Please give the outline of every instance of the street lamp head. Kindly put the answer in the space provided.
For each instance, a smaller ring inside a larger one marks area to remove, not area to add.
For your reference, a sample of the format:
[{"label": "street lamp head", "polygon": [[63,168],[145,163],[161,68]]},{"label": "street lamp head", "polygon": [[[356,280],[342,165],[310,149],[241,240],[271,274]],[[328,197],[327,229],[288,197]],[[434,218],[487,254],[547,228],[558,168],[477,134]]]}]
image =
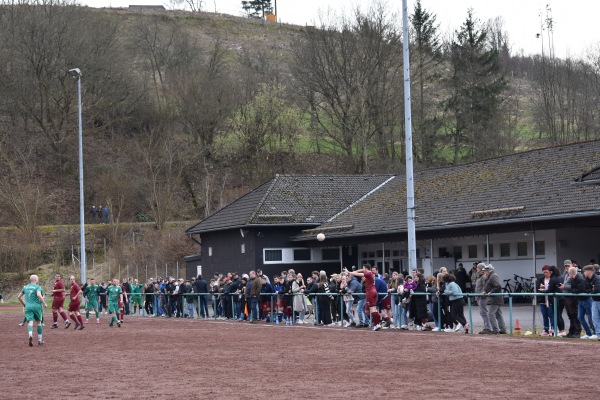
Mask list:
[{"label": "street lamp head", "polygon": [[69,77],[70,76],[75,78],[79,78],[81,76],[81,72],[79,68],[75,68],[68,70]]}]

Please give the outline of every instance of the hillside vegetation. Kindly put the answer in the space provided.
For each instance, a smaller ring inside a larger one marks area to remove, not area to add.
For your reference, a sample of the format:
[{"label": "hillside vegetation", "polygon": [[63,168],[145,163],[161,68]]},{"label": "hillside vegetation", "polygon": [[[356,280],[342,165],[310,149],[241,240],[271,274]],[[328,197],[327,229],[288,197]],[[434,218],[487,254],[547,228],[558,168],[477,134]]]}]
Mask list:
[{"label": "hillside vegetation", "polygon": [[[109,243],[105,256],[122,265],[183,262],[182,255],[194,253],[193,243],[183,236],[184,228],[216,211],[275,174],[355,174],[399,172],[404,168],[404,108],[401,29],[378,4],[366,13],[314,27],[301,27],[202,12],[91,9],[60,0],[2,2],[0,13],[0,225],[9,227],[0,243],[2,271],[24,271],[45,262],[70,263],[71,246],[78,247],[78,234],[62,226],[79,224],[77,81],[66,73],[73,68],[81,69],[85,207],[108,205],[112,223],[101,228]],[[514,56],[505,39],[508,35],[498,21],[483,23],[470,13],[454,37],[442,41],[438,28],[441,20],[417,4],[411,15],[411,71],[415,168],[454,164],[498,156],[532,148],[597,138],[600,126],[598,63],[593,60],[559,60],[547,55],[534,57]],[[142,238],[146,252],[132,248],[130,224],[148,220],[151,228]],[[68,232],[48,242],[47,229]],[[93,237],[87,247],[101,259],[106,252],[96,253]],[[173,228],[168,221],[189,221]]]}]

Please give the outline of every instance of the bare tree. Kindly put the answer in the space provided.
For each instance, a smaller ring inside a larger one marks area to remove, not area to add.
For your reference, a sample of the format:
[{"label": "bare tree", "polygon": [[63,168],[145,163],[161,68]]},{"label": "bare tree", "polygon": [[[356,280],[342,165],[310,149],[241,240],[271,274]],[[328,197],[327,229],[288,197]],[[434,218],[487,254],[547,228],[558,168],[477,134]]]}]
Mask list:
[{"label": "bare tree", "polygon": [[[313,111],[314,121],[331,147],[344,153],[353,164],[355,173],[368,172],[369,151],[373,150],[386,159],[395,155],[394,131],[400,124],[398,117],[399,101],[402,97],[399,91],[402,73],[401,52],[401,38],[397,29],[382,6],[377,6],[365,15],[357,10],[353,22],[343,18],[338,25],[328,25],[322,22],[320,28],[306,28],[301,39],[292,48],[294,59],[292,70],[297,83],[297,89],[304,97]],[[374,138],[375,146],[371,146]]]}]

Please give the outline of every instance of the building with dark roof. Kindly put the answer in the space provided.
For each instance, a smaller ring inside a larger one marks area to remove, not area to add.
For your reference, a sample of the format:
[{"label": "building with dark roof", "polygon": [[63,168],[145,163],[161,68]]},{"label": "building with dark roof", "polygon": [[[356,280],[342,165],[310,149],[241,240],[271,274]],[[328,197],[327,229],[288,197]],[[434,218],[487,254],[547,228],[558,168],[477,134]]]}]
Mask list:
[{"label": "building with dark roof", "polygon": [[[430,272],[444,265],[452,271],[460,262],[467,268],[478,259],[492,263],[502,278],[512,278],[514,273],[529,278],[545,264],[562,266],[563,259],[575,259],[581,265],[599,258],[600,188],[597,184],[600,164],[600,140],[524,152],[458,166],[415,172],[416,235],[419,266]],[[188,266],[201,265],[208,271],[245,270],[260,268],[269,274],[290,268],[305,272],[316,269],[339,270],[341,266],[359,265],[366,262],[379,266],[381,270],[407,270],[406,194],[405,175],[366,176],[277,176],[186,231],[201,243],[202,254],[189,259]],[[316,234],[325,233],[325,242],[316,241]]]}]

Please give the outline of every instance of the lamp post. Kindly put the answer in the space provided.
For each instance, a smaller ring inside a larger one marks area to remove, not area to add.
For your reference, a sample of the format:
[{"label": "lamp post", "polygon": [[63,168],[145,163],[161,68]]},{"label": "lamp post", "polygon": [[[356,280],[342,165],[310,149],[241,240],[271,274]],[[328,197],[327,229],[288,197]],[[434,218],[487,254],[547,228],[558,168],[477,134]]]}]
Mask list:
[{"label": "lamp post", "polygon": [[84,221],[85,214],[84,213],[84,198],[83,175],[83,156],[82,133],[82,116],[81,93],[81,72],[79,68],[73,68],[68,71],[69,76],[70,76],[77,80],[78,92],[78,136],[79,158],[79,181],[80,203],[80,254],[81,276],[81,282],[86,283],[86,259]]}]

